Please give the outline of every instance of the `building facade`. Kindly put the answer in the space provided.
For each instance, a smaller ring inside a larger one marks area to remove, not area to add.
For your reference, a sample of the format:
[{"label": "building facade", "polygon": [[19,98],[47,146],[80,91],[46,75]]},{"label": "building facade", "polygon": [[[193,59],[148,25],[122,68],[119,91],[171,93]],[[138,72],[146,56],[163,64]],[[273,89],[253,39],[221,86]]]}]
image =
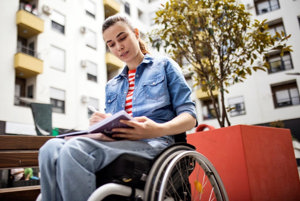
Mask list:
[{"label": "building facade", "polygon": [[[297,137],[300,141],[300,100],[299,96],[300,78],[300,0],[240,0],[241,3],[245,4],[246,9],[252,14],[252,18],[261,21],[266,19],[270,29],[268,31],[272,33],[284,31],[286,35],[292,34],[287,44],[292,46],[293,52],[287,52],[281,57],[278,51],[270,53],[268,60],[271,68],[267,72],[262,71],[253,73],[244,83],[236,84],[227,89],[230,92],[225,94],[226,105],[235,108],[229,112],[229,117],[232,125],[240,124],[274,126],[290,128],[294,137]],[[195,100],[197,104],[199,122],[201,122],[219,127],[218,123],[215,117],[212,103],[207,96],[200,90],[195,90]]]},{"label": "building facade", "polygon": [[0,15],[1,20],[0,75],[0,95],[1,99],[0,110],[0,133],[26,134],[35,135],[34,122],[29,104],[33,102],[52,104],[52,122],[53,128],[67,129],[85,129],[88,125],[88,118],[91,112],[87,110],[87,105],[92,105],[101,111],[104,110],[105,83],[122,68],[124,64],[107,51],[102,38],[101,25],[106,17],[120,12],[124,13],[136,20],[145,32],[147,23],[138,22],[144,18],[148,18],[144,12],[150,2],[139,1],[132,5],[134,1],[102,0],[14,0],[10,1],[1,1],[0,5],[3,9]]}]

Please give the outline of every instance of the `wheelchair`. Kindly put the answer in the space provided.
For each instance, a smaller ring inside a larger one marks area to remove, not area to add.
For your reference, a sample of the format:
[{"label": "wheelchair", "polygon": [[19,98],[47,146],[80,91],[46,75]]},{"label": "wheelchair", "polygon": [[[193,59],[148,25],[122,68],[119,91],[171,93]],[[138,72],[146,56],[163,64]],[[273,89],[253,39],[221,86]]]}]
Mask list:
[{"label": "wheelchair", "polygon": [[97,186],[99,186],[92,194],[89,198],[88,201],[166,201],[185,201],[206,200],[227,201],[228,197],[224,186],[221,179],[213,165],[205,156],[195,150],[194,146],[185,142],[178,142],[167,148],[153,160],[149,160],[138,156],[125,154],[120,156],[114,161],[106,167],[97,173]]},{"label": "wheelchair", "polygon": [[[167,148],[160,154],[152,160],[144,158],[140,156],[129,154],[124,154],[120,156],[110,164],[96,173],[97,183],[97,188],[90,196],[88,201],[189,201],[204,200],[228,201],[228,197],[221,179],[213,165],[205,156],[195,150],[194,146],[185,142],[185,140],[178,141],[175,137],[176,143]],[[39,196],[37,201],[41,201],[41,196]]]}]

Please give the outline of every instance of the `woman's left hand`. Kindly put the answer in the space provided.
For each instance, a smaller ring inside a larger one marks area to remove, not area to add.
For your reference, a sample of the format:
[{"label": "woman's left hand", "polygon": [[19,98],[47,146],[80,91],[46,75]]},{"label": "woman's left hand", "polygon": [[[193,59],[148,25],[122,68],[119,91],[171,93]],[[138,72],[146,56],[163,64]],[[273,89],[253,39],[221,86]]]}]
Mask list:
[{"label": "woman's left hand", "polygon": [[118,133],[117,134],[113,134],[112,138],[120,138],[128,140],[136,140],[153,138],[163,136],[161,132],[161,124],[157,123],[150,119],[144,116],[140,117],[135,117],[134,120],[136,121],[121,120],[120,122],[132,127],[133,128],[116,128],[111,131]]}]

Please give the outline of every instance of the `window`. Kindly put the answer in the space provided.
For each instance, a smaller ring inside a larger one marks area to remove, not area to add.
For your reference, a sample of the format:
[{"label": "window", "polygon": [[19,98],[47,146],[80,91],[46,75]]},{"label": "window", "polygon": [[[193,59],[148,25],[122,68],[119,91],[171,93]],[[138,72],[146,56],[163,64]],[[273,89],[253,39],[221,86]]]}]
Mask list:
[{"label": "window", "polygon": [[50,101],[52,105],[52,111],[58,113],[65,113],[65,91],[63,90],[58,89],[50,87]]},{"label": "window", "polygon": [[230,116],[232,117],[241,115],[245,115],[246,113],[244,100],[243,96],[239,96],[241,97],[237,97],[228,99],[229,108],[231,109],[230,112]]},{"label": "window", "polygon": [[92,62],[87,61],[87,79],[91,81],[97,82],[97,64],[96,64]]},{"label": "window", "polygon": [[53,11],[51,15],[51,25],[52,29],[60,33],[64,34],[65,32],[65,16],[55,11]]},{"label": "window", "polygon": [[125,13],[129,15],[130,15],[130,4],[127,2],[125,2]]},{"label": "window", "polygon": [[96,7],[95,2],[94,2],[90,0],[86,0],[85,2],[85,6],[86,14],[91,17],[94,18],[96,17]]},{"label": "window", "polygon": [[29,104],[21,100],[20,98],[28,98],[33,99],[34,97],[34,84],[28,84],[28,80],[23,78],[17,77],[15,79],[15,91],[14,104],[17,105],[25,106],[29,106]]},{"label": "window", "polygon": [[34,96],[34,90],[33,92],[34,86],[33,85],[29,85],[27,88],[27,96],[28,98],[32,98],[33,100]]},{"label": "window", "polygon": [[26,79],[16,77],[15,82],[15,92],[14,96],[15,94],[14,103],[16,105],[25,105],[19,98],[21,97],[25,97],[26,81]]},{"label": "window", "polygon": [[275,85],[271,86],[274,104],[276,109],[277,108],[289,106],[296,105],[300,104],[299,92],[296,81],[291,81],[291,82],[279,85]]},{"label": "window", "polygon": [[286,53],[282,56],[280,56],[279,52],[278,54],[271,56],[269,56],[268,61],[270,67],[268,71],[269,73],[273,73],[277,72],[282,71],[293,69],[293,68],[290,52]]},{"label": "window", "polygon": [[284,27],[283,22],[279,22],[281,23],[272,24],[274,25],[269,25],[269,29],[267,31],[273,36],[275,36],[276,32],[280,33],[280,35],[282,31],[283,32],[285,33],[285,31]]},{"label": "window", "polygon": [[35,51],[35,45],[34,38],[32,41],[32,37],[30,42],[27,42],[31,39],[26,39],[18,36],[17,47],[17,51],[20,52],[27,54],[34,57],[36,56],[34,49]]},{"label": "window", "polygon": [[[202,106],[202,110],[203,118],[204,120],[215,119],[216,117],[216,112],[214,108],[213,103],[211,99],[205,99],[207,100],[202,100],[201,102]],[[217,96],[216,98],[216,102],[218,100]]]},{"label": "window", "polygon": [[258,15],[270,12],[276,10],[280,8],[279,1],[280,0],[259,0],[255,2],[256,11],[257,15]]},{"label": "window", "polygon": [[138,16],[139,20],[141,20],[142,22],[143,18],[143,11],[139,9],[138,10]]},{"label": "window", "polygon": [[95,49],[97,48],[97,44],[96,33],[88,29],[87,29],[85,37],[86,43],[87,46],[92,48]]},{"label": "window", "polygon": [[65,69],[65,51],[59,48],[52,46],[51,45],[50,52],[50,66],[58,70],[64,71]]},{"label": "window", "polygon": [[[95,109],[99,110],[99,103],[98,99],[90,97],[89,100],[88,106],[89,105],[90,105],[94,107]],[[90,117],[93,113],[94,112],[88,109],[88,117]]]}]

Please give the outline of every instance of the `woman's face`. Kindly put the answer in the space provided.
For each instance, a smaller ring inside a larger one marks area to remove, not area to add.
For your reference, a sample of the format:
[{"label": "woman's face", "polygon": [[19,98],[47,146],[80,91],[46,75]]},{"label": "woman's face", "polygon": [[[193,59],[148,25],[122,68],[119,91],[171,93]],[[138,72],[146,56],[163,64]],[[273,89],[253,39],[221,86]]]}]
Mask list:
[{"label": "woman's face", "polygon": [[104,31],[103,36],[105,42],[109,48],[110,51],[121,60],[129,65],[130,63],[134,63],[141,58],[138,57],[142,54],[140,49],[139,46],[138,36],[138,32],[135,33],[127,24],[121,21],[119,21]]}]

